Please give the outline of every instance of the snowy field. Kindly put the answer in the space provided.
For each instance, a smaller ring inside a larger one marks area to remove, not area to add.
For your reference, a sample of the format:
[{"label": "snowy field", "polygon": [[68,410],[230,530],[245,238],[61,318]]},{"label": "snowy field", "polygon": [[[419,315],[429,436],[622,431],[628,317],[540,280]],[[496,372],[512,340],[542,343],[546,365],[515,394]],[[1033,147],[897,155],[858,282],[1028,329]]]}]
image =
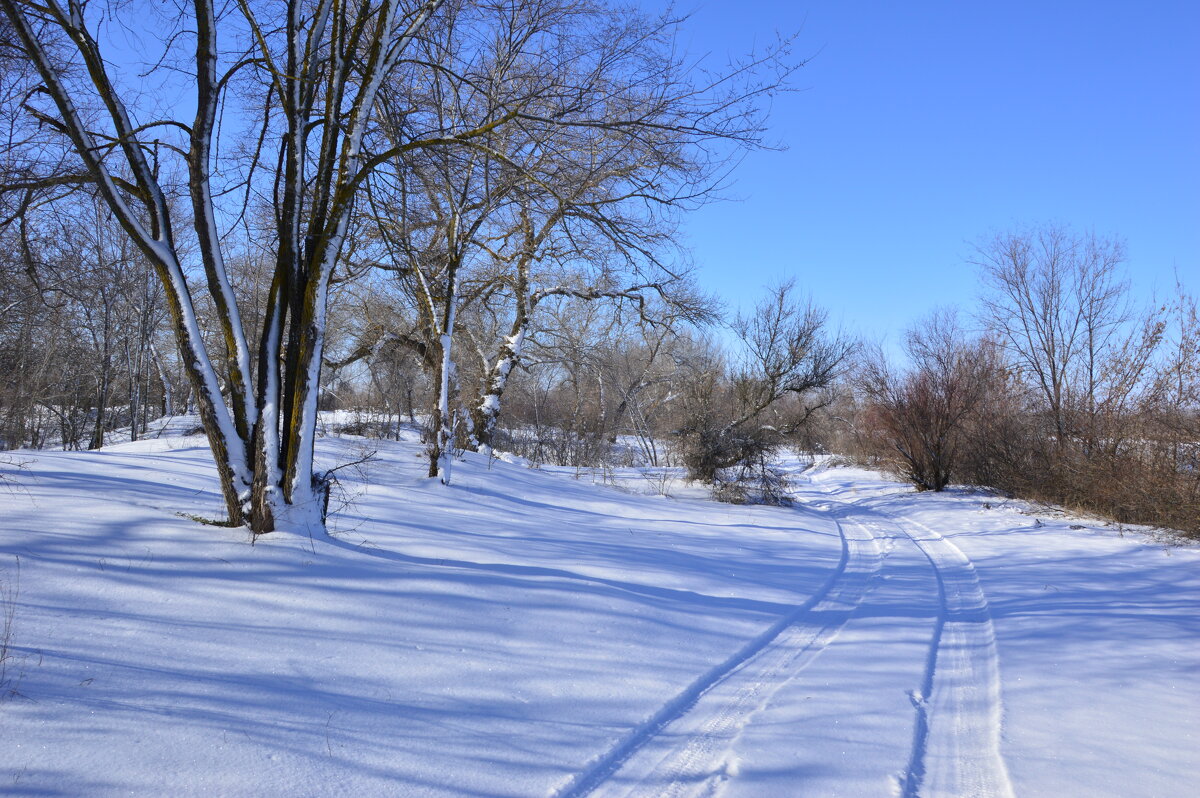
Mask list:
[{"label": "snowy field", "polygon": [[[357,459],[365,446],[379,451],[362,469],[339,472],[346,495],[328,539],[275,533],[249,546],[246,531],[202,525],[185,516],[220,516],[213,468],[201,438],[162,437],[85,453],[14,453],[26,466],[0,487],[0,575],[13,616],[4,678],[16,692],[0,702],[0,794],[39,796],[730,796],[1190,796],[1200,775],[1200,556],[1195,548],[1168,548],[1152,538],[966,491],[924,496],[863,470],[821,467],[796,475],[794,508],[744,507],[712,503],[679,482],[608,474],[624,491],[566,469],[536,470],[468,455],[448,489],[426,479],[419,445],[327,437],[318,451],[327,465]],[[641,494],[659,484],[676,489],[674,498]]]}]

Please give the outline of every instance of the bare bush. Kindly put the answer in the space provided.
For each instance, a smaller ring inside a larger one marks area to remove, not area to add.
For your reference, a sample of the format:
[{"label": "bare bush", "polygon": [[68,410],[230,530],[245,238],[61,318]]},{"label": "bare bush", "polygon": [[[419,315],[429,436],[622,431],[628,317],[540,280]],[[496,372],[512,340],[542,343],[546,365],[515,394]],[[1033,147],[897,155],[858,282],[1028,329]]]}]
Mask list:
[{"label": "bare bush", "polygon": [[921,489],[940,490],[952,479],[990,486],[1010,494],[1109,517],[1117,522],[1144,524],[1200,535],[1200,319],[1195,300],[1180,284],[1172,301],[1137,310],[1120,268],[1125,252],[1120,242],[1050,226],[993,237],[980,247],[978,260],[987,289],[983,302],[984,338],[971,341],[951,313],[936,314],[909,331],[905,341],[909,365],[898,369],[877,350],[858,364],[852,393],[822,417],[821,432],[833,447],[867,465],[897,470]]},{"label": "bare bush", "polygon": [[690,387],[690,411],[683,430],[684,462],[691,478],[713,484],[722,469],[743,468],[764,460],[833,399],[825,389],[831,386],[856,346],[842,334],[829,328],[826,311],[797,296],[794,284],[789,282],[773,287],[751,314],[739,316],[732,327],[742,343],[739,362],[728,374],[702,373]]},{"label": "bare bush", "polygon": [[770,456],[773,452],[763,452],[755,456],[740,460],[736,466],[718,471],[711,485],[712,497],[718,501],[734,504],[762,504],[776,506],[790,506],[792,502],[787,474],[773,463]]},{"label": "bare bush", "polygon": [[1125,250],[1119,241],[1074,233],[1056,226],[998,236],[980,248],[979,262],[990,291],[985,299],[985,318],[1002,343],[1010,365],[1027,390],[1027,407],[1017,416],[1010,407],[989,415],[980,448],[1004,455],[985,460],[987,481],[1018,494],[1103,514],[1122,522],[1167,526],[1194,533],[1200,531],[1199,478],[1195,463],[1200,433],[1200,395],[1197,378],[1200,343],[1194,302],[1180,286],[1175,303],[1138,311],[1132,304],[1128,283],[1119,273]]},{"label": "bare bush", "polygon": [[905,371],[895,372],[878,349],[865,359],[858,384],[870,403],[866,411],[869,433],[882,439],[889,459],[920,490],[942,491],[960,468],[967,443],[968,421],[980,408],[1000,368],[994,346],[988,340],[968,341],[953,312],[940,311],[908,330],[904,347],[912,363]]}]

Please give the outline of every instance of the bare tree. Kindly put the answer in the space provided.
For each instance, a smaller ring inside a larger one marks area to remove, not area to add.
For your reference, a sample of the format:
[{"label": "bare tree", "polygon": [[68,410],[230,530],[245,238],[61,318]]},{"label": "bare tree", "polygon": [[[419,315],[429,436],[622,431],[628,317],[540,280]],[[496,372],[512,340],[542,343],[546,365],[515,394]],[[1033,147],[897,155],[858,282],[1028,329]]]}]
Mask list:
[{"label": "bare tree", "polygon": [[[517,410],[501,434],[506,446],[516,446],[531,457],[538,447],[550,453],[550,461],[564,465],[594,465],[638,461],[658,466],[669,450],[662,448],[677,431],[674,406],[680,395],[679,386],[691,378],[690,370],[702,349],[687,329],[643,322],[639,317],[607,304],[561,296],[545,306],[527,344],[525,365],[514,381]],[[525,440],[534,431],[547,440],[527,446]]]},{"label": "bare tree", "polygon": [[1048,226],[1033,230],[999,235],[978,247],[978,263],[990,292],[983,297],[985,319],[1018,367],[1028,377],[1042,398],[1056,446],[1062,449],[1077,441],[1092,450],[1108,432],[1101,430],[1102,419],[1120,414],[1141,387],[1162,332],[1162,324],[1156,313],[1137,315],[1129,303],[1128,284],[1118,273],[1126,251],[1119,240],[1076,234],[1062,227]]},{"label": "bare tree", "polygon": [[[477,355],[488,362],[471,416],[471,444],[489,451],[507,381],[520,360],[540,303],[558,297],[615,303],[649,320],[648,309],[668,309],[652,321],[712,318],[711,308],[691,288],[684,269],[663,262],[673,243],[676,213],[710,198],[732,153],[760,143],[759,99],[776,88],[789,68],[781,65],[782,49],[716,78],[690,75],[672,46],[677,21],[601,6],[549,3],[511,8],[498,22],[504,33],[484,47],[447,46],[427,55],[444,66],[426,90],[447,119],[477,114],[477,106],[517,108],[515,124],[497,127],[469,142],[470,152],[412,152],[398,156],[392,172],[372,184],[372,222],[388,250],[384,266],[397,271],[413,297],[418,334],[402,335],[429,365],[441,390],[430,415],[435,419],[430,474],[446,471],[444,442],[452,437],[450,395],[456,393],[454,361],[455,322],[480,309],[498,322],[485,342],[477,330],[464,331]],[[384,106],[385,129],[401,137],[409,119],[403,107]]]},{"label": "bare tree", "polygon": [[[97,10],[78,0],[4,0],[0,5],[43,86],[26,106],[32,132],[18,144],[51,157],[27,157],[23,178],[5,181],[8,192],[48,191],[65,185],[90,183],[161,279],[177,344],[217,466],[230,523],[248,522],[257,533],[273,530],[277,523],[322,525],[329,486],[313,469],[312,458],[330,282],[343,249],[356,197],[372,171],[399,151],[447,145],[475,137],[514,114],[503,109],[473,128],[424,126],[425,137],[393,143],[376,137],[374,114],[382,89],[420,33],[434,34],[441,0],[338,4],[329,0],[260,7],[248,0],[220,8],[208,0],[195,0],[178,19],[158,20],[177,27],[158,63],[187,78],[171,85],[178,93],[191,92],[194,119],[172,118],[121,87],[119,69],[103,56],[98,30],[110,19],[148,11],[136,5]],[[229,274],[226,236],[243,212],[238,197],[265,196],[273,209],[274,273],[257,350],[257,368]],[[191,279],[190,240],[213,308],[220,344],[206,346]],[[175,176],[190,202],[189,216],[171,205]],[[416,59],[404,62],[404,69],[434,71],[437,67]],[[246,127],[244,135],[221,138],[222,125]],[[227,384],[228,402],[222,396],[222,373]]]},{"label": "bare tree", "polygon": [[[816,411],[830,402],[831,396],[820,391],[832,384],[857,346],[840,331],[829,329],[827,313],[811,301],[798,297],[794,283],[789,281],[772,287],[751,313],[737,316],[733,328],[741,343],[740,360],[730,376],[730,401],[723,406],[701,402],[688,426],[687,464],[693,477],[711,482],[721,469],[760,456],[808,421]],[[796,401],[790,404],[781,400],[789,397]]]},{"label": "bare tree", "polygon": [[[5,446],[39,446],[57,443],[67,448],[99,448],[110,431],[123,427],[134,440],[147,424],[147,407],[156,392],[160,401],[170,390],[165,374],[172,369],[157,356],[157,341],[165,329],[165,305],[158,282],[103,203],[82,191],[53,205],[28,210],[3,238],[7,254],[0,276],[0,293],[14,298],[0,311],[0,360],[4,377],[0,389],[0,416],[4,416]],[[52,435],[43,421],[57,417],[58,435]]]}]

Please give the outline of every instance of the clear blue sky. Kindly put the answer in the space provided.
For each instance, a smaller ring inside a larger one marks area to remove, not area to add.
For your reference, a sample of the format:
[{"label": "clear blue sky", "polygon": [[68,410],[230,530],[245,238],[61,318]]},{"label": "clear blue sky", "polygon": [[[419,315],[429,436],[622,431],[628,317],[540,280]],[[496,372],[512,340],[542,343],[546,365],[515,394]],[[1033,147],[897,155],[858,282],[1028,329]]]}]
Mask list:
[{"label": "clear blue sky", "polygon": [[811,59],[795,78],[797,91],[774,101],[770,135],[789,150],[751,154],[738,170],[730,193],[742,199],[706,207],[689,218],[687,229],[703,282],[734,306],[751,304],[760,285],[791,275],[849,327],[871,337],[892,335],[936,305],[971,306],[978,291],[970,244],[990,233],[1048,220],[1127,240],[1129,274],[1142,296],[1171,291],[1176,269],[1192,292],[1200,290],[1200,3],[1195,0],[1130,2],[912,2],[709,0],[695,6],[681,41],[693,54],[709,53],[715,63],[771,40],[776,32],[799,32],[797,54]]}]

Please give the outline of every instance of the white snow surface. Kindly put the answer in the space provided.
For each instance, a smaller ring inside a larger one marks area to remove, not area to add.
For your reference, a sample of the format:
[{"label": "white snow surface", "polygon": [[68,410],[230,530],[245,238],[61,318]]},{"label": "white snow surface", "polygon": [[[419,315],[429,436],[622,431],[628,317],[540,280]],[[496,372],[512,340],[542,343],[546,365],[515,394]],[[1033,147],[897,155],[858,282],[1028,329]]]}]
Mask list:
[{"label": "white snow surface", "polygon": [[[377,450],[367,465],[338,472],[345,495],[328,538],[275,533],[250,544],[247,531],[199,524],[185,515],[219,516],[221,501],[204,438],[163,437],[89,452],[20,452],[0,485],[0,580],[13,617],[0,718],[0,794],[39,796],[730,796],[1192,796],[1200,769],[1200,575],[1197,550],[966,489],[923,495],[866,470],[794,465],[795,507],[716,505],[676,480],[608,474],[624,491],[574,472],[466,455],[450,487],[427,478],[420,444],[330,437],[318,441],[318,466],[329,467]],[[675,498],[647,494],[650,486],[675,489]]]}]

